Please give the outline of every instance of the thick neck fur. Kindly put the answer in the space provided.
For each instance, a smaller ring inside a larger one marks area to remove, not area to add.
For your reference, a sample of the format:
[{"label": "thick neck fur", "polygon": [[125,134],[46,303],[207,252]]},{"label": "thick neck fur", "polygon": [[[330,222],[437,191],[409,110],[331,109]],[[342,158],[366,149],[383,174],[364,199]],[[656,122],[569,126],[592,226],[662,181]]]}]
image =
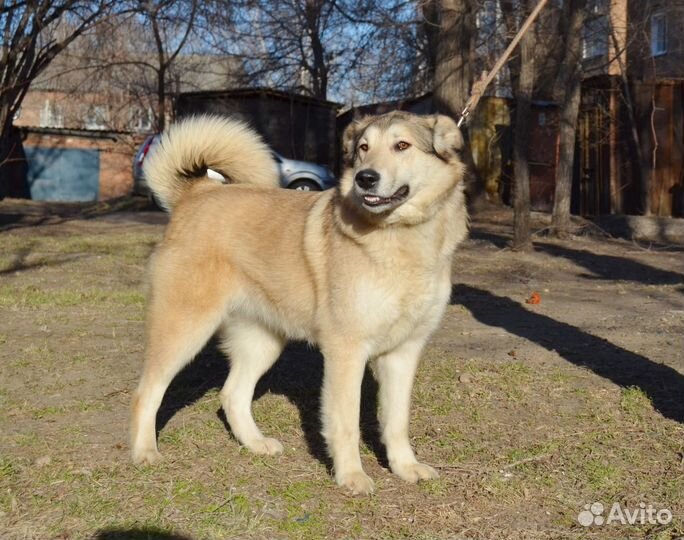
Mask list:
[{"label": "thick neck fur", "polygon": [[[383,222],[374,215],[363,215],[363,211],[355,207],[343,198],[339,192],[333,196],[333,200],[337,199],[340,204],[333,204],[333,227],[341,234],[361,247],[366,247],[370,250],[379,243],[392,245],[396,242],[406,243],[407,238],[413,238],[419,245],[439,250],[434,253],[416,253],[416,259],[424,260],[450,258],[455,248],[465,237],[467,233],[468,219],[463,202],[464,195],[462,186],[458,183],[416,217],[406,222]],[[434,236],[440,237],[440,242],[434,242]],[[395,249],[402,250],[403,246],[399,244]]]}]

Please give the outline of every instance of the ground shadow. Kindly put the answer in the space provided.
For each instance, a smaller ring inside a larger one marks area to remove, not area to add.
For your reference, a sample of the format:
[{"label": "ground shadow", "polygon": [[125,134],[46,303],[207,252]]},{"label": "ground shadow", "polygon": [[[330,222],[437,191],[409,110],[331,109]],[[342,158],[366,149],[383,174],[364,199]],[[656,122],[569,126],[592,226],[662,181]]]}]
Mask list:
[{"label": "ground shadow", "polygon": [[94,219],[99,218],[124,221],[130,221],[147,224],[164,224],[168,222],[168,214],[162,212],[146,198],[138,196],[123,196],[107,200],[83,202],[58,202],[11,200],[6,199],[0,202],[0,232],[20,228],[59,225],[69,221]]},{"label": "ground shadow", "polygon": [[95,540],[193,540],[189,536],[167,532],[156,528],[139,528],[131,529],[109,528],[97,532],[92,538]]},{"label": "ground shadow", "polygon": [[10,262],[6,264],[4,268],[0,268],[0,275],[17,273],[37,268],[51,267],[66,264],[77,260],[84,257],[86,254],[74,254],[55,257],[48,260],[41,260],[33,262],[27,262],[28,257],[33,253],[33,244],[29,244],[15,251]]},{"label": "ground shadow", "polygon": [[524,338],[556,352],[569,362],[589,369],[595,373],[623,387],[633,386],[642,390],[650,399],[655,409],[668,418],[684,424],[684,375],[669,366],[657,363],[645,357],[617,346],[602,338],[587,333],[571,325],[528,310],[516,302],[481,289],[465,285],[453,285],[451,303],[465,306],[478,321],[488,325],[502,328],[510,333]]},{"label": "ground shadow", "polygon": [[609,255],[599,254],[586,250],[570,248],[554,244],[544,243],[535,243],[535,249],[556,257],[564,258],[588,270],[593,274],[582,276],[591,279],[595,279],[629,281],[655,285],[684,285],[684,274],[657,268],[628,258]]},{"label": "ground shadow", "polygon": [[[665,246],[670,249],[677,249],[681,251],[682,248],[672,244],[679,243],[681,236],[681,218],[681,209],[673,208],[672,217],[658,216],[645,216],[614,214],[599,215],[592,218],[593,223],[602,230],[613,236],[630,240],[634,240],[653,245]],[[671,192],[673,196],[673,202],[683,200],[681,190],[675,187]]]},{"label": "ground shadow", "polygon": [[490,243],[501,250],[511,246],[511,237],[509,237],[481,230],[474,226],[469,233],[469,239],[476,241],[485,241]]},{"label": "ground shadow", "polygon": [[[318,349],[301,342],[294,342],[288,345],[277,362],[262,378],[257,385],[254,400],[259,400],[266,392],[284,396],[298,408],[300,421],[309,452],[330,470],[331,464],[321,432],[320,412],[320,399],[323,376],[323,359]],[[216,340],[212,340],[195,360],[180,372],[167,391],[157,416],[157,427],[158,433],[178,411],[196,401],[212,389],[220,389],[229,373],[228,362],[222,352],[218,349]],[[387,466],[385,449],[380,440],[377,419],[377,401],[378,385],[371,371],[368,367],[363,380],[361,411],[361,433],[364,442],[376,455],[381,465]],[[229,427],[217,400],[217,414],[229,431]]]}]

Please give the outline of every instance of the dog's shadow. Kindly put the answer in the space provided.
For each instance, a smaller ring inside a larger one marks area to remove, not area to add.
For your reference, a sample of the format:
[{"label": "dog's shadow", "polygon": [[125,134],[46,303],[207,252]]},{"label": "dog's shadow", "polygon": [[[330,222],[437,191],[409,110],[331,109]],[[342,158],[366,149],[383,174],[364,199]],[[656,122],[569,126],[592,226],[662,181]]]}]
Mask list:
[{"label": "dog's shadow", "polygon": [[[320,400],[323,377],[323,358],[319,351],[305,343],[293,342],[288,345],[276,363],[260,380],[255,391],[254,402],[267,393],[282,395],[297,407],[303,432],[309,452],[330,470],[332,466],[321,431],[320,412]],[[221,388],[229,373],[229,361],[217,347],[217,341],[211,340],[200,355],[177,375],[167,391],[157,416],[157,432],[161,431],[177,412],[197,401],[210,390]],[[362,388],[360,423],[362,440],[375,455],[382,466],[388,467],[384,445],[380,441],[377,417],[377,402],[378,384],[371,370],[367,366]],[[217,399],[217,415],[230,433],[230,427]]]}]

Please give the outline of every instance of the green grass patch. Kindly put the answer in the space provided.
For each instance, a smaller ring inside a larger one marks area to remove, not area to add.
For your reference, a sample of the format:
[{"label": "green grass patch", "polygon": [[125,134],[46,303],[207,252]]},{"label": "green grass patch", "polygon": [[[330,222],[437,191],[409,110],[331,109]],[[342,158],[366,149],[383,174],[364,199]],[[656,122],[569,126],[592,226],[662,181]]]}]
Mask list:
[{"label": "green grass patch", "polygon": [[649,411],[652,410],[652,405],[650,399],[641,388],[631,386],[633,387],[624,388],[621,393],[620,408],[628,415],[640,419]]},{"label": "green grass patch", "polygon": [[547,442],[533,445],[529,447],[512,449],[508,452],[507,459],[507,464],[518,464],[521,469],[538,460],[554,453],[558,451],[559,445],[558,441],[549,441]]},{"label": "green grass patch", "polygon": [[35,419],[42,419],[53,416],[65,413],[67,411],[66,407],[62,406],[48,406],[32,409],[31,416]]},{"label": "green grass patch", "polygon": [[579,478],[584,480],[588,487],[596,494],[610,492],[620,478],[620,471],[617,466],[604,460],[592,458],[585,461],[577,472]]},{"label": "green grass patch", "polygon": [[12,461],[9,458],[0,456],[0,479],[4,479],[7,480],[13,478],[18,472],[16,467]]},{"label": "green grass patch", "polygon": [[3,285],[0,289],[0,307],[48,308],[53,307],[94,306],[111,304],[125,306],[135,306],[143,308],[145,298],[142,293],[130,290],[114,291],[106,291],[94,289],[85,291],[64,289],[54,290],[42,289],[36,286],[29,286],[21,288],[15,288]]}]

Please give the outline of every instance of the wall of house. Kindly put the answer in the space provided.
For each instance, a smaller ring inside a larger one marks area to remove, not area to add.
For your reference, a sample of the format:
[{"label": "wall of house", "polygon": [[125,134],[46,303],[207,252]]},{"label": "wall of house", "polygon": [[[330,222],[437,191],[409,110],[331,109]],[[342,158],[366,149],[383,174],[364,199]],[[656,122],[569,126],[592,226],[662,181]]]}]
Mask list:
[{"label": "wall of house", "polygon": [[647,214],[682,217],[684,208],[683,185],[684,175],[684,83],[680,81],[633,81],[629,89],[633,113],[626,104],[620,78],[609,77],[585,82],[578,128],[578,168],[576,173],[573,211],[582,215],[619,214]]},{"label": "wall of house", "polygon": [[76,129],[90,129],[96,131],[128,131],[136,133],[150,133],[153,128],[153,113],[132,99],[121,94],[111,94],[85,93],[77,94],[56,90],[45,90],[35,89],[28,92],[22,103],[20,113],[13,123],[19,127],[32,127]]},{"label": "wall of house", "polygon": [[684,216],[684,83],[680,81],[662,81],[657,82],[635,83],[634,90],[642,155],[646,161],[643,174],[646,180],[643,185],[643,194],[646,199],[648,213],[660,216]]},{"label": "wall of house", "polygon": [[480,102],[476,110],[469,119],[470,144],[478,177],[482,180],[488,200],[495,202],[502,202],[508,195],[510,179],[504,172],[510,159],[511,143],[511,119],[510,100],[496,97],[485,97]]},{"label": "wall of house", "polygon": [[529,141],[530,202],[532,210],[547,212],[551,212],[553,208],[558,160],[559,144],[559,112],[557,106],[548,104],[532,104]]},{"label": "wall of house", "polygon": [[[684,77],[684,5],[680,2],[674,2],[670,0],[630,0],[629,5],[629,21],[628,62],[630,79],[645,81],[660,79],[679,78]],[[653,56],[651,49],[651,23],[653,15],[662,14],[666,21],[666,52]]]},{"label": "wall of house", "polygon": [[[126,138],[94,138],[86,133],[82,135],[47,133],[34,130],[23,130],[23,147],[27,158],[29,179],[34,181],[36,175],[43,175],[46,180],[40,190],[35,190],[43,200],[84,200],[75,197],[80,193],[87,193],[86,200],[104,200],[131,194],[133,186],[132,162],[138,140]],[[75,158],[80,165],[77,170],[70,170],[70,165]],[[74,183],[86,183],[94,188],[84,190]],[[40,164],[30,162],[32,155]],[[27,181],[15,179],[15,183]],[[36,166],[44,169],[37,171]],[[52,184],[53,189],[46,184]]]}]

